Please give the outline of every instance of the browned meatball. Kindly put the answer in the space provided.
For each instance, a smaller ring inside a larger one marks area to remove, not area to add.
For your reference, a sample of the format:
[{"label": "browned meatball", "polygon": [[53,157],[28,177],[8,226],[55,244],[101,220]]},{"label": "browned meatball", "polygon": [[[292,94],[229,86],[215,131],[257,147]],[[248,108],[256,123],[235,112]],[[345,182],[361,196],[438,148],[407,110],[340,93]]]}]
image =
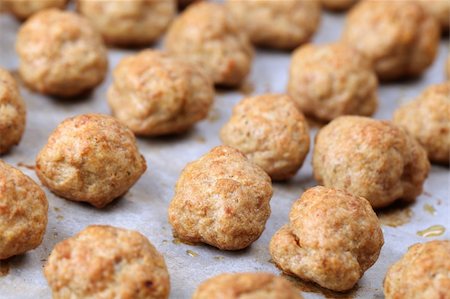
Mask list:
[{"label": "browned meatball", "polygon": [[8,12],[14,15],[18,20],[24,20],[28,18],[34,14],[42,10],[52,8],[57,8],[62,9],[67,5],[68,0],[0,0],[0,5]]}]

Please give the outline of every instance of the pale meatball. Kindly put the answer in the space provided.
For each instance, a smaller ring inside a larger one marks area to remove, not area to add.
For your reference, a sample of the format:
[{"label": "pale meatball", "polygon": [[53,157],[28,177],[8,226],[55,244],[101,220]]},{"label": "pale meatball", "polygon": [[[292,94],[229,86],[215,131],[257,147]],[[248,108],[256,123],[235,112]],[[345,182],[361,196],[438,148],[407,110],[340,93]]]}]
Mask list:
[{"label": "pale meatball", "polygon": [[20,60],[19,72],[25,83],[31,88],[41,93],[62,97],[70,97],[79,95],[90,90],[103,81],[107,70],[107,53],[100,35],[92,26],[88,20],[72,12],[65,12],[55,9],[50,9],[37,13],[32,17],[20,28],[17,39],[16,47]]},{"label": "pale meatball", "polygon": [[302,113],[297,110],[292,100],[286,95],[267,94],[265,95],[246,98],[234,107],[232,117],[221,130],[220,137],[223,143],[239,150],[243,153],[254,163],[261,167],[274,180],[283,180],[288,179],[295,175],[302,165],[309,150],[310,140],[309,136],[308,125]]},{"label": "pale meatball", "polygon": [[343,191],[318,186],[308,190],[294,203],[289,215],[289,223],[276,232],[270,243],[270,253],[275,264],[287,273],[308,281],[312,281],[323,287],[336,291],[345,291],[351,289],[358,281],[367,269],[371,267],[377,260],[384,242],[382,233],[378,219],[370,204],[366,199],[352,195]]},{"label": "pale meatball", "polygon": [[20,171],[0,160],[0,260],[22,254],[39,246],[43,240],[48,220],[48,203],[44,192],[34,181]]},{"label": "pale meatball", "polygon": [[316,180],[324,186],[345,190],[355,195],[364,197],[376,208],[384,207],[399,199],[410,201],[414,200],[423,191],[423,184],[428,175],[430,167],[426,152],[415,139],[403,130],[390,122],[355,116],[344,116],[336,119],[320,130],[316,136],[313,157],[313,169]]},{"label": "pale meatball", "polygon": [[6,153],[15,145],[19,144],[25,128],[26,118],[26,109],[25,104],[20,94],[18,85],[12,76],[6,71],[0,68],[0,154]]},{"label": "pale meatball", "polygon": [[24,20],[28,18],[34,14],[42,10],[52,8],[57,8],[62,9],[67,5],[68,0],[0,0],[0,5],[3,5],[4,10],[14,15],[18,20]]},{"label": "pale meatball", "polygon": [[170,53],[180,57],[188,59],[198,65],[203,67],[208,75],[213,80],[215,84],[229,87],[240,85],[246,77],[250,71],[253,55],[253,48],[247,36],[237,24],[235,20],[229,12],[222,5],[214,3],[200,2],[189,6],[172,24],[168,31],[165,42],[165,47]]},{"label": "pale meatball", "polygon": [[424,9],[431,15],[436,18],[440,25],[442,32],[448,32],[450,25],[450,0],[418,0]]},{"label": "pale meatball", "polygon": [[419,97],[396,110],[394,116],[394,123],[403,128],[416,138],[428,153],[428,157],[432,162],[448,164],[450,156],[450,82],[429,86]]},{"label": "pale meatball", "polygon": [[145,299],[163,299],[169,297],[170,285],[169,275],[164,258],[155,248],[144,235],[138,232],[114,227],[93,225],[86,228],[76,235],[57,244],[54,248],[44,268],[44,274],[52,290],[54,299],[75,298],[93,299],[98,298],[107,299],[122,298]]},{"label": "pale meatball", "polygon": [[390,267],[386,275],[384,282],[384,293],[386,299],[446,299],[450,298],[450,240],[444,240],[442,241],[434,241],[416,244],[410,247],[405,255],[397,262]]},{"label": "pale meatball", "polygon": [[176,0],[105,0],[101,1],[97,0],[78,0],[78,11],[87,18],[98,30],[108,44],[120,46],[143,46],[151,44],[161,37],[174,17],[176,12]]},{"label": "pale meatball", "polygon": [[196,66],[192,63],[171,57],[161,52],[146,50],[135,55],[124,58],[115,69],[113,75],[114,81],[108,92],[108,101],[114,116],[129,127],[135,134],[147,136],[161,135],[186,131],[199,121],[207,117],[214,98],[214,86],[212,81]]},{"label": "pale meatball", "polygon": [[51,135],[47,143],[37,156],[36,163],[36,172],[42,183],[56,194],[69,200],[87,202],[96,207],[101,208],[128,191],[146,170],[146,161],[139,153],[133,133],[114,118],[109,116],[97,114],[86,114],[67,119],[61,123]]},{"label": "pale meatball", "polygon": [[198,160],[190,163],[183,170],[176,184],[175,195],[169,206],[169,221],[173,228],[174,236],[186,242],[193,243],[203,242],[223,250],[237,250],[245,248],[258,239],[265,227],[266,222],[270,215],[270,201],[272,194],[271,178],[260,168],[249,161],[242,153],[235,149],[227,146],[220,146],[213,149]]},{"label": "pale meatball", "polygon": [[209,279],[200,284],[191,299],[253,299],[301,299],[303,298],[298,290],[289,282],[285,279],[269,273],[259,272],[249,273],[222,274]]},{"label": "pale meatball", "polygon": [[351,114],[369,116],[374,113],[378,105],[377,94],[378,81],[369,61],[355,50],[343,43],[334,43],[323,45],[315,45],[311,44],[303,46],[294,52],[291,63],[289,79],[287,89],[289,94],[298,106],[305,114],[324,121],[329,121],[339,116]]},{"label": "pale meatball", "polygon": [[320,22],[321,8],[318,0],[285,0],[281,1],[265,0],[241,1],[243,0],[228,0],[227,5],[228,8],[235,18],[241,29],[245,31],[253,44],[265,47],[281,49],[292,49],[309,40],[314,34],[318,28]]},{"label": "pale meatball", "polygon": [[350,8],[352,6],[360,0],[320,0],[322,6],[329,10],[338,11],[346,10]]},{"label": "pale meatball", "polygon": [[417,76],[423,73],[434,61],[438,48],[440,36],[439,26],[434,18],[425,12],[420,5],[412,1],[405,1],[397,0],[393,1],[367,0],[359,3],[351,10],[347,18],[343,34],[343,40],[354,47],[372,61],[376,72],[381,80],[392,80]]}]

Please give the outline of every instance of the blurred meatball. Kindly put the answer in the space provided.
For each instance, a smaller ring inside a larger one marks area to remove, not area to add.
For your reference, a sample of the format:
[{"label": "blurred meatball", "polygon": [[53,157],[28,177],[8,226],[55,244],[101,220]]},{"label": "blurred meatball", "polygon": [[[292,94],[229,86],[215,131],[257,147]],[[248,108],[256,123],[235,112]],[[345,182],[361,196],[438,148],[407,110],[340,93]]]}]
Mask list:
[{"label": "blurred meatball", "polygon": [[289,215],[289,223],[276,232],[270,243],[270,252],[275,264],[287,273],[308,281],[312,281],[323,287],[337,291],[345,291],[351,289],[358,281],[367,269],[371,267],[377,260],[384,241],[383,236],[378,219],[370,204],[366,199],[341,191],[318,186],[308,190],[294,203]]},{"label": "blurred meatball", "polygon": [[223,250],[237,250],[245,248],[258,239],[265,227],[266,222],[270,215],[270,207],[269,202],[272,195],[272,189],[270,177],[260,168],[252,163],[239,151],[227,146],[220,146],[213,149],[198,160],[190,163],[183,170],[176,184],[175,195],[169,207],[169,221],[173,228],[174,236],[186,242],[194,243],[203,242]]},{"label": "blurred meatball", "polygon": [[324,7],[329,10],[338,11],[347,10],[357,2],[360,0],[320,0],[320,1],[323,6]]},{"label": "blurred meatball", "polygon": [[359,3],[351,10],[347,18],[343,34],[343,40],[349,43],[363,54],[372,60],[376,72],[381,80],[392,80],[417,76],[421,74],[431,65],[435,58],[438,49],[440,34],[439,26],[434,18],[425,12],[420,5],[412,1],[367,0]]},{"label": "blurred meatball", "polygon": [[341,43],[322,45],[305,45],[294,52],[291,63],[289,80],[287,89],[289,94],[304,113],[315,118],[325,121],[329,121],[339,116],[350,114],[369,116],[373,114],[378,106],[377,93],[378,81],[369,61],[348,45]]},{"label": "blurred meatball", "polygon": [[44,192],[34,181],[20,171],[0,160],[0,260],[22,254],[39,246],[43,240],[48,220],[48,203]]},{"label": "blurred meatball", "polygon": [[191,299],[238,299],[242,298],[267,299],[302,299],[300,292],[285,279],[269,273],[257,272],[253,273],[249,273],[221,274],[207,280],[200,284]]},{"label": "blurred meatball", "polygon": [[6,71],[0,68],[0,154],[6,153],[15,145],[19,144],[25,128],[26,118],[26,109],[25,104],[20,94],[18,85],[12,76]]},{"label": "blurred meatball", "polygon": [[450,156],[450,82],[429,86],[419,97],[396,110],[394,116],[394,123],[402,127],[417,139],[427,152],[429,158],[432,162],[448,164]]},{"label": "blurred meatball", "polygon": [[86,19],[74,13],[60,11],[56,9],[50,9],[38,13],[32,17],[20,28],[17,39],[16,47],[20,60],[19,72],[22,78],[28,86],[39,92],[55,96],[66,97],[76,96],[93,88],[104,80],[107,69],[107,53],[99,34]]},{"label": "blurred meatball", "polygon": [[438,299],[436,298],[448,299],[450,295],[450,240],[443,240],[441,241],[433,241],[415,244],[409,248],[407,253],[397,262],[390,267],[386,275],[384,282],[384,293],[386,299]]},{"label": "blurred meatball", "polygon": [[67,0],[0,0],[0,5],[3,5],[4,10],[14,15],[18,20],[24,20],[28,18],[34,14],[42,10],[52,8],[57,8],[62,9],[66,6]]},{"label": "blurred meatball", "polygon": [[214,89],[213,82],[196,66],[192,63],[171,57],[161,52],[146,50],[135,55],[124,58],[115,69],[113,75],[114,81],[108,92],[108,101],[114,114],[121,122],[125,124],[136,134],[149,136],[175,133],[185,131],[207,116],[214,97]]},{"label": "blurred meatball", "polygon": [[240,0],[228,0],[227,7],[233,15],[241,28],[247,33],[252,43],[259,46],[281,49],[292,49],[309,40],[317,30],[320,22],[320,16],[321,12],[319,0],[285,0],[281,1],[265,0],[244,1]]},{"label": "blurred meatball", "polygon": [[288,179],[295,175],[301,166],[309,150],[310,140],[307,122],[301,112],[297,110],[292,100],[286,95],[267,94],[265,95],[246,98],[233,108],[233,113],[231,118],[221,130],[220,136],[223,143],[239,150],[243,153],[253,162],[259,166],[275,180],[281,180]]},{"label": "blurred meatball", "polygon": [[253,55],[253,50],[250,42],[247,36],[237,24],[235,20],[229,12],[222,5],[214,3],[200,2],[189,6],[172,24],[168,31],[165,42],[165,47],[171,54],[188,59],[198,65],[203,67],[210,78],[212,78],[215,84],[225,86],[235,86],[240,85],[250,71]]},{"label": "blurred meatball", "polygon": [[415,139],[403,130],[390,122],[355,116],[344,116],[336,119],[319,131],[316,137],[313,158],[313,169],[316,180],[325,186],[345,190],[355,195],[364,197],[376,208],[387,206],[398,199],[407,200],[413,200],[423,191],[423,184],[428,174],[430,167],[426,152]]},{"label": "blurred meatball", "polygon": [[176,11],[176,0],[105,0],[101,1],[97,0],[78,0],[78,11],[87,18],[98,30],[108,44],[122,46],[143,46],[148,45],[156,41],[164,32],[175,15]]},{"label": "blurred meatball", "polygon": [[450,25],[450,0],[418,0],[424,9],[431,15],[436,18],[436,19],[440,25],[442,32],[448,32]]},{"label": "blurred meatball", "polygon": [[44,273],[55,299],[70,298],[101,298],[105,299],[122,298],[147,299],[161,299],[168,298],[170,289],[169,274],[163,257],[149,241],[146,237],[136,231],[106,226],[93,225],[88,227],[76,235],[57,244],[53,250],[44,269]]},{"label": "blurred meatball", "polygon": [[109,116],[97,114],[86,114],[67,119],[61,123],[49,138],[47,143],[38,155],[36,162],[36,172],[43,184],[56,194],[69,200],[87,202],[98,208],[103,207],[116,198],[126,193],[145,171],[146,167],[145,159],[139,153],[133,133],[114,118]]}]

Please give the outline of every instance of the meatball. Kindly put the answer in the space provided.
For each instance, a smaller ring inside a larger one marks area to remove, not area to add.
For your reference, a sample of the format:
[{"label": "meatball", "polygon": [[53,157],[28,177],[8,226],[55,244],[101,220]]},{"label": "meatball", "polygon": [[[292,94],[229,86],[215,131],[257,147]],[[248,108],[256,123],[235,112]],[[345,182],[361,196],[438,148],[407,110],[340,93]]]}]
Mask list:
[{"label": "meatball", "polygon": [[377,107],[377,91],[378,83],[376,75],[372,69],[369,61],[355,50],[343,43],[334,43],[323,45],[305,45],[294,52],[291,63],[289,80],[287,89],[289,94],[304,113],[315,118],[325,121],[329,121],[339,116],[350,114],[369,116],[373,114]]},{"label": "meatball", "polygon": [[285,279],[269,273],[257,272],[255,273],[241,273],[229,274],[227,273],[216,276],[207,280],[200,285],[195,292],[192,299],[221,299],[225,298],[230,299],[248,298],[269,299],[301,299],[303,298],[295,287]]},{"label": "meatball", "polygon": [[265,0],[254,1],[228,0],[227,7],[233,15],[241,28],[246,32],[253,44],[265,47],[281,49],[292,49],[309,40],[314,34],[319,27],[321,11],[319,0],[285,0],[281,1]]},{"label": "meatball", "polygon": [[259,166],[275,180],[281,180],[288,179],[295,175],[301,166],[309,150],[310,141],[307,122],[301,112],[297,110],[292,100],[286,95],[269,94],[246,98],[234,107],[232,117],[221,130],[220,137],[224,144],[238,149],[248,157],[251,161]]},{"label": "meatball", "polygon": [[337,291],[345,291],[351,289],[358,281],[367,269],[371,267],[377,260],[384,241],[383,236],[378,219],[369,202],[364,198],[352,195],[346,192],[319,186],[305,191],[301,197],[294,203],[289,215],[289,223],[276,232],[270,243],[270,253],[277,266],[287,273],[308,281],[312,281],[323,287]]},{"label": "meatball", "polygon": [[427,151],[430,161],[438,163],[449,164],[450,152],[450,82],[429,86],[421,95],[414,100],[396,110],[394,117],[394,123],[403,128],[416,138],[425,149]]},{"label": "meatball", "polygon": [[418,0],[419,2],[426,11],[431,15],[436,18],[443,32],[447,32],[449,31],[450,23],[450,1],[446,0]]},{"label": "meatball", "polygon": [[163,257],[149,241],[146,237],[136,231],[107,226],[91,225],[76,235],[57,244],[54,248],[44,268],[44,274],[52,290],[53,298],[57,299],[68,298],[98,298],[111,299],[115,298],[154,299],[168,298],[170,289],[169,274]]},{"label": "meatball", "polygon": [[364,197],[376,208],[387,206],[398,199],[413,200],[423,191],[423,184],[428,174],[430,167],[426,152],[415,139],[403,130],[390,122],[355,116],[343,116],[334,120],[319,131],[316,137],[313,158],[313,169],[316,180],[325,186],[345,190],[355,195]]},{"label": "meatball", "polygon": [[59,125],[49,138],[47,143],[36,158],[36,171],[39,178],[52,192],[69,200],[87,202],[98,208],[103,207],[128,191],[146,170],[146,161],[139,153],[133,133],[114,118],[109,116],[97,114],[86,114],[67,119]]},{"label": "meatball", "polygon": [[0,160],[0,260],[22,254],[39,246],[43,240],[48,220],[48,203],[44,192],[34,181],[20,171]]},{"label": "meatball", "polygon": [[340,11],[349,9],[352,6],[357,2],[359,1],[357,0],[320,0],[321,3],[326,9],[336,11]]},{"label": "meatball", "polygon": [[417,76],[423,73],[434,61],[438,48],[440,36],[439,27],[436,20],[425,12],[420,5],[412,1],[390,1],[368,0],[359,3],[351,10],[347,18],[343,34],[343,40],[354,47],[372,61],[376,72],[381,80],[392,80]]},{"label": "meatball", "polygon": [[444,299],[449,298],[450,292],[450,240],[444,240],[442,241],[433,241],[425,243],[419,243],[414,245],[409,248],[407,253],[397,262],[390,267],[386,275],[384,282],[384,291],[386,299],[431,299],[440,298]]},{"label": "meatball", "polygon": [[176,11],[176,0],[131,0],[121,1],[78,0],[78,11],[87,18],[99,31],[108,44],[120,46],[143,46],[148,45],[156,41],[164,32],[175,15]]},{"label": "meatball", "polygon": [[20,60],[19,72],[25,83],[31,88],[39,92],[50,95],[62,97],[70,97],[78,95],[90,90],[103,81],[106,74],[107,68],[107,53],[99,34],[86,19],[72,12],[65,12],[55,9],[49,9],[38,13],[32,17],[20,28],[17,39],[16,47]]},{"label": "meatball", "polygon": [[182,132],[187,130],[197,122],[207,117],[214,98],[214,89],[213,82],[196,66],[190,62],[171,57],[161,52],[150,50],[145,50],[136,55],[125,58],[121,61],[114,71],[114,81],[108,92],[108,100],[114,114],[121,122],[125,124],[136,134],[150,136]]},{"label": "meatball", "polygon": [[23,21],[31,16],[36,13],[42,10],[52,8],[57,8],[62,9],[67,5],[67,0],[0,0],[0,5],[3,5],[4,9],[8,12],[12,14],[18,19]]},{"label": "meatball", "polygon": [[25,104],[20,94],[18,85],[12,76],[6,71],[0,68],[0,154],[8,152],[12,147],[20,142],[25,128],[26,118],[26,109]]},{"label": "meatball", "polygon": [[203,242],[223,250],[237,250],[245,248],[258,239],[265,227],[266,222],[270,215],[270,206],[269,202],[272,195],[272,189],[270,177],[260,168],[249,161],[242,153],[235,149],[227,146],[220,146],[213,149],[198,160],[190,163],[183,170],[176,184],[175,195],[170,204],[168,214],[173,230],[174,236],[186,242],[193,243]]},{"label": "meatball", "polygon": [[203,67],[208,75],[217,85],[228,86],[232,87],[241,84],[250,71],[253,54],[253,48],[246,34],[240,29],[232,15],[222,5],[215,3],[200,2],[189,6],[172,24],[168,31],[165,42],[165,47],[171,54],[188,59],[198,65]]}]

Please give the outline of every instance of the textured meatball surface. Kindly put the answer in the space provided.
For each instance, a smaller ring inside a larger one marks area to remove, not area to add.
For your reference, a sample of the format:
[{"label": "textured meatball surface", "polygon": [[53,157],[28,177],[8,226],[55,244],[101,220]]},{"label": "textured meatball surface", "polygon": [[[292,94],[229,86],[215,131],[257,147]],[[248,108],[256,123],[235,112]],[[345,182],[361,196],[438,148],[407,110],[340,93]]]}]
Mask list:
[{"label": "textured meatball surface", "polygon": [[270,201],[272,194],[271,178],[260,168],[249,161],[242,153],[235,149],[227,146],[220,146],[213,149],[198,160],[190,163],[183,170],[177,182],[174,196],[169,207],[169,221],[173,228],[173,235],[186,242],[194,243],[203,242],[223,250],[237,250],[245,248],[258,239],[265,227],[266,222],[270,215]]},{"label": "textured meatball surface", "polygon": [[39,246],[43,240],[48,220],[48,203],[44,192],[34,181],[20,171],[0,160],[0,260],[22,254]]},{"label": "textured meatball surface", "polygon": [[308,281],[312,281],[323,287],[337,291],[345,291],[351,289],[358,281],[366,270],[372,266],[377,260],[384,241],[383,236],[378,219],[369,202],[364,198],[355,196],[343,191],[318,186],[307,190],[293,205],[289,215],[289,223],[276,232],[270,243],[270,252],[275,264],[287,273]]},{"label": "textured meatball surface", "polygon": [[114,70],[114,81],[108,92],[108,101],[113,113],[121,122],[125,124],[136,134],[150,136],[182,132],[187,130],[200,120],[206,118],[214,98],[214,89],[213,82],[196,66],[190,62],[171,57],[165,53],[149,50],[145,50],[135,55],[124,58]]},{"label": "textured meatball surface", "polygon": [[302,113],[298,111],[292,100],[287,95],[268,94],[259,96],[245,98],[233,108],[233,113],[231,118],[221,130],[220,136],[223,143],[241,151],[253,162],[269,174],[273,180],[281,180],[288,179],[295,175],[301,166],[309,150],[310,140],[309,136],[308,125]]},{"label": "textured meatball surface", "polygon": [[146,237],[136,231],[107,226],[91,225],[76,235],[57,244],[54,248],[44,268],[44,273],[55,299],[72,298],[92,299],[96,298],[109,299],[117,298],[130,299],[161,299],[168,298],[170,289],[169,274],[163,257],[149,241]]},{"label": "textured meatball surface", "polygon": [[146,162],[137,147],[135,138],[132,132],[113,117],[99,114],[86,114],[67,119],[61,123],[51,135],[47,143],[40,152],[36,160],[36,171],[41,182],[56,194],[70,200],[87,202],[98,208],[103,207],[128,191],[146,170]]},{"label": "textured meatball surface", "polygon": [[16,18],[20,20],[24,20],[28,18],[34,14],[40,11],[45,9],[56,8],[63,9],[66,5],[68,1],[66,0],[0,0],[0,5],[3,5],[4,9],[8,12],[13,14]]}]

